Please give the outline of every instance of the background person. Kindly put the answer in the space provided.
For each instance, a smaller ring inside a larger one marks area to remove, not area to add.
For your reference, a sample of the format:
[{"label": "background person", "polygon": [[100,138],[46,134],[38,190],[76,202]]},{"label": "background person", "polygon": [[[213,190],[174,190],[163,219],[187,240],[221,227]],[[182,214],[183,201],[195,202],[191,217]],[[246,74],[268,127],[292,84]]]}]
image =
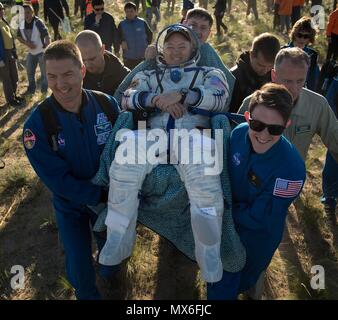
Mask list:
[{"label": "background person", "polygon": [[317,86],[320,70],[319,72],[318,59],[318,53],[312,48],[308,45],[315,43],[316,30],[312,26],[311,17],[301,17],[294,25],[291,31],[290,38],[291,36],[291,41],[288,45],[283,47],[298,47],[305,51],[309,55],[310,59],[310,64],[308,73],[305,85],[309,89],[313,91],[317,91]]},{"label": "background person", "polygon": [[0,78],[2,82],[5,98],[8,104],[15,107],[21,106],[24,100],[16,94],[17,90],[18,76],[18,72],[16,62],[17,57],[14,37],[11,31],[10,25],[5,19],[5,10],[3,5],[0,1]]},{"label": "background person", "polygon": [[66,15],[69,19],[69,8],[68,4],[66,0],[54,1],[56,0],[44,0],[44,18],[46,22],[48,21],[52,27],[53,28],[54,36],[54,41],[62,38],[60,34],[59,29],[60,19],[64,20],[64,11],[65,9]]},{"label": "background person", "polygon": [[42,20],[35,16],[33,6],[30,4],[23,3],[24,15],[25,19],[21,23],[18,30],[17,35],[18,40],[26,46],[28,50],[26,61],[26,65],[28,80],[28,86],[26,94],[34,94],[36,89],[35,75],[37,66],[39,64],[40,71],[41,75],[41,92],[46,94],[48,87],[47,80],[46,76],[45,65],[43,57],[44,48],[49,45],[50,41],[48,30]]},{"label": "background person", "polygon": [[254,38],[254,39],[250,50],[242,53],[238,59],[235,66],[230,70],[236,79],[229,112],[237,112],[243,100],[249,95],[266,83],[271,82],[271,71],[276,55],[280,48],[280,44],[278,38],[269,33],[264,33]]},{"label": "background person", "polygon": [[115,55],[119,56],[120,47],[119,42],[118,34],[114,19],[112,15],[105,11],[104,0],[92,0],[91,4],[93,8],[93,12],[85,17],[84,24],[84,30],[91,30],[97,33],[101,38],[102,42],[105,46],[105,49],[112,52],[112,46],[114,46]]},{"label": "background person", "polygon": [[137,8],[135,4],[131,2],[127,2],[124,7],[126,18],[120,22],[118,26],[119,40],[122,48],[123,54],[123,59],[124,63],[129,69],[133,69],[137,65],[144,60],[146,47],[151,44],[153,38],[153,34],[146,21],[142,19],[137,16]]},{"label": "background person", "polygon": [[105,47],[102,43],[101,39],[98,34],[90,30],[84,30],[77,35],[75,39],[75,44],[79,47],[84,65],[86,66],[86,73],[83,82],[83,88],[100,91],[112,95],[128,73],[130,72],[115,55],[105,49]]}]

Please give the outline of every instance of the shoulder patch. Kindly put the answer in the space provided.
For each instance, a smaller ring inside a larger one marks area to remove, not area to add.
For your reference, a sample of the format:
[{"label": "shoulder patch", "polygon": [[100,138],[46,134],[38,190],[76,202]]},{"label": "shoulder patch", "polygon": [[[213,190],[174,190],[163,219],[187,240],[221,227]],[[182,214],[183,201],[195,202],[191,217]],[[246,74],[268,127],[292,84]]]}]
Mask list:
[{"label": "shoulder patch", "polygon": [[304,180],[298,180],[296,181],[283,179],[281,178],[277,178],[275,182],[274,190],[273,191],[273,195],[284,198],[292,198],[297,196],[301,190],[303,185]]},{"label": "shoulder patch", "polygon": [[36,141],[36,137],[34,133],[29,129],[25,129],[23,136],[23,140],[25,148],[30,150],[31,149],[34,147]]}]

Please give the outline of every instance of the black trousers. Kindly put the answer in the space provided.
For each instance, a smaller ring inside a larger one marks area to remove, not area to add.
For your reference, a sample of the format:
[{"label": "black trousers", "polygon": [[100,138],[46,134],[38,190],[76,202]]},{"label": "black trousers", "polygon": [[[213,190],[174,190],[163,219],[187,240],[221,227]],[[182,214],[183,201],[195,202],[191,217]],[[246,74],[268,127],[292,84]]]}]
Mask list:
[{"label": "black trousers", "polygon": [[220,34],[221,32],[221,26],[225,32],[227,31],[227,27],[226,26],[223,22],[222,20],[224,16],[224,14],[225,13],[221,14],[217,12],[215,12],[214,15],[215,15],[216,25],[217,34]]},{"label": "black trousers", "polygon": [[329,59],[337,60],[338,56],[338,34],[333,34],[332,32],[331,37],[331,42],[328,47],[328,50],[326,60],[331,60]]}]

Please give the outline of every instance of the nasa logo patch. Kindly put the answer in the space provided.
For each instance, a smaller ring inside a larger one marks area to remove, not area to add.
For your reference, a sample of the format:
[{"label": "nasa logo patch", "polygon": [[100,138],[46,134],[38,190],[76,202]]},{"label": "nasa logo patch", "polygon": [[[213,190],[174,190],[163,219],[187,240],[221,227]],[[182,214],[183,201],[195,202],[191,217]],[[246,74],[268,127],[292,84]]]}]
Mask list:
[{"label": "nasa logo patch", "polygon": [[241,162],[241,157],[240,153],[235,153],[232,158],[232,163],[233,161],[234,165],[239,166]]}]

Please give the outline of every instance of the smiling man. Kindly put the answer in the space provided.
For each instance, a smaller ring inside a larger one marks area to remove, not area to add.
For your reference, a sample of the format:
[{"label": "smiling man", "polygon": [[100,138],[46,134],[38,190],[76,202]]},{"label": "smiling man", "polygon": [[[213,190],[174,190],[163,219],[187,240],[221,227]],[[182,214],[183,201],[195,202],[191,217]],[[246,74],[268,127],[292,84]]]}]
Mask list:
[{"label": "smiling man", "polygon": [[[107,192],[101,187],[92,184],[90,180],[98,170],[100,157],[110,131],[112,130],[113,120],[119,111],[118,105],[112,97],[96,92],[82,89],[82,83],[85,71],[80,52],[76,45],[68,41],[56,41],[49,45],[44,54],[48,84],[53,93],[35,109],[25,123],[23,133],[23,141],[26,153],[31,164],[38,176],[53,194],[53,203],[58,227],[63,244],[66,258],[66,269],[68,280],[75,289],[77,299],[100,299],[95,283],[95,271],[92,263],[91,238],[90,224],[95,222],[97,216],[88,209],[88,205],[96,205],[101,202],[105,202],[107,198]],[[99,250],[103,245],[104,240],[95,234]]]}]

